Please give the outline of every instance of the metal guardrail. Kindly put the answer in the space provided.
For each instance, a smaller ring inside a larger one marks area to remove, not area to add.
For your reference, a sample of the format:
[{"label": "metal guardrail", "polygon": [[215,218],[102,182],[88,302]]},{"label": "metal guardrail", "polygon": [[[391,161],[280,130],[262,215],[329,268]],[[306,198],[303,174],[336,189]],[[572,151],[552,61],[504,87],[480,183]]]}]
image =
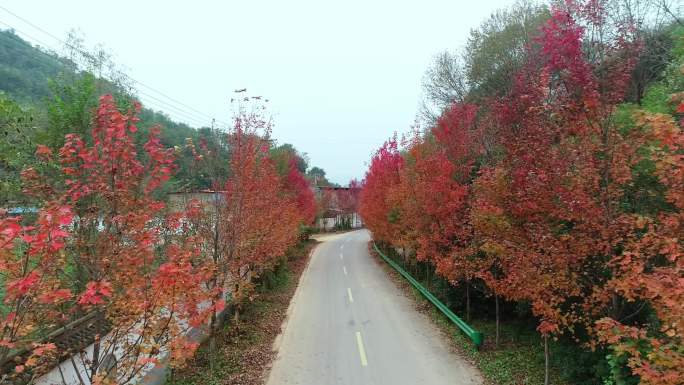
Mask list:
[{"label": "metal guardrail", "polygon": [[423,296],[440,310],[446,317],[460,328],[473,342],[478,348],[482,345],[484,337],[483,333],[477,331],[456,315],[444,304],[438,299],[398,264],[381,252],[374,241],[373,246],[376,252],[391,266],[413,285]]}]

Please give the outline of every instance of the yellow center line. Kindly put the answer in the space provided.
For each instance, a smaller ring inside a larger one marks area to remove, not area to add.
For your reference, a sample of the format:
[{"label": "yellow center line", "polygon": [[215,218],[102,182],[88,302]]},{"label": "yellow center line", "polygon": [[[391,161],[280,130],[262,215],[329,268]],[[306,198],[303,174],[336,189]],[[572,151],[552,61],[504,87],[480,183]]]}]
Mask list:
[{"label": "yellow center line", "polygon": [[363,366],[367,366],[368,364],[366,355],[361,334],[358,330],[356,333],[356,335],[357,344],[358,348],[362,367]]},{"label": "yellow center line", "polygon": [[354,302],[351,290],[352,289],[348,288],[347,291],[349,299],[349,302],[352,303]]}]

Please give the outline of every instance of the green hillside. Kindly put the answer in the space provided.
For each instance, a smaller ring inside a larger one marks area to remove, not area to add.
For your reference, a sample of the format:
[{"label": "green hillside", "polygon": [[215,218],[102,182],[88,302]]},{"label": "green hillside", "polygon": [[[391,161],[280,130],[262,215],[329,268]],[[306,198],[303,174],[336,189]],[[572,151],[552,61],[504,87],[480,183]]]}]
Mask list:
[{"label": "green hillside", "polygon": [[[87,71],[82,70],[71,60],[33,45],[23,39],[11,30],[1,30],[0,38],[0,132],[5,138],[0,144],[0,206],[10,203],[21,203],[23,199],[20,186],[20,171],[34,162],[33,152],[37,144],[44,144],[56,150],[64,143],[64,134],[71,133],[85,134],[89,129],[93,111],[101,94],[110,93],[114,95],[122,109],[126,109],[137,96],[119,81],[99,78]],[[162,125],[162,141],[167,147],[184,146],[188,138],[198,142],[201,137],[210,142],[217,140],[208,127],[203,127],[199,130],[184,123],[175,122],[161,111],[144,108],[139,115],[142,120],[138,123],[140,143],[146,138],[149,128],[155,125]],[[191,171],[191,162],[184,160],[182,152],[178,161],[180,167],[169,188],[173,189],[210,187],[197,170]]]}]

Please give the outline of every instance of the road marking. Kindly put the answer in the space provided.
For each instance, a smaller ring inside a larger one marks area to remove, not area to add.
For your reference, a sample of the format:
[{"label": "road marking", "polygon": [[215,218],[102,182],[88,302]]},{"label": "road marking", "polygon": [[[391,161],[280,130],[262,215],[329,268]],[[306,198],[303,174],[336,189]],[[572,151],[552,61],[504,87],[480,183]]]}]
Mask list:
[{"label": "road marking", "polygon": [[353,303],[354,302],[351,290],[352,289],[348,288],[347,291],[350,303]]},{"label": "road marking", "polygon": [[341,252],[344,248],[344,244],[343,243],[340,247]]},{"label": "road marking", "polygon": [[343,255],[341,251],[340,255],[340,259],[343,259]]},{"label": "road marking", "polygon": [[347,271],[345,266],[343,266],[343,269],[344,275],[347,275]]},{"label": "road marking", "polygon": [[358,330],[356,333],[356,336],[357,344],[358,348],[362,367],[363,366],[367,366],[368,364],[366,355],[362,339],[361,334]]}]

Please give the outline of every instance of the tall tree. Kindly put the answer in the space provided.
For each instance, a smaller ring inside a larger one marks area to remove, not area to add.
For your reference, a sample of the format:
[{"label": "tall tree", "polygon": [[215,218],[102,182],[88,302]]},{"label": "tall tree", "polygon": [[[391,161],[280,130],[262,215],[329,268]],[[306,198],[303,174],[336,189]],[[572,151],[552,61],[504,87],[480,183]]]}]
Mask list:
[{"label": "tall tree", "polygon": [[[172,150],[162,148],[158,128],[152,130],[139,155],[134,141],[139,104],[126,114],[119,112],[111,95],[104,95],[100,101],[88,141],[76,134],[69,134],[59,154],[66,189],[60,199],[74,208],[73,231],[68,246],[72,275],[68,278],[72,282],[78,314],[93,312],[105,318],[110,328],[109,334],[97,337],[92,352],[71,357],[74,368],[78,367],[74,359],[79,361],[87,376],[81,382],[129,383],[134,380],[143,368],[156,363],[161,350],[174,351],[182,339],[188,320],[197,319],[197,295],[202,292],[203,270],[192,261],[197,252],[190,243],[184,248],[172,245],[159,249],[161,233],[158,220],[164,221],[164,203],[154,198],[154,192],[168,180],[174,169]],[[36,173],[28,172],[25,176],[36,179]],[[175,220],[173,227],[178,228],[183,221]],[[114,357],[117,365],[106,365]],[[186,354],[188,344],[181,344]]]}]

